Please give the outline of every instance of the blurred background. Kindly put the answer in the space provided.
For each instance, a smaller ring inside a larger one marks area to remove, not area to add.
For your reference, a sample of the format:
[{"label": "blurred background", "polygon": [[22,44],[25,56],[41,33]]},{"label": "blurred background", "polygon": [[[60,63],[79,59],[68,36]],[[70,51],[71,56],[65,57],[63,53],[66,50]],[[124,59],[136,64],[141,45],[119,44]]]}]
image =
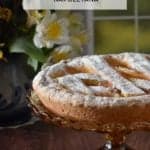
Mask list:
[{"label": "blurred background", "polygon": [[[146,0],[128,0],[128,10],[122,11],[116,10],[118,11],[108,11],[110,10],[102,11],[97,11],[89,12],[89,19],[92,20],[90,25],[88,25],[91,33],[90,48],[94,50],[90,53],[102,54],[107,53],[117,53],[127,51],[125,52],[130,51],[141,52],[150,53],[150,1]],[[90,23],[90,21],[87,22]]]}]

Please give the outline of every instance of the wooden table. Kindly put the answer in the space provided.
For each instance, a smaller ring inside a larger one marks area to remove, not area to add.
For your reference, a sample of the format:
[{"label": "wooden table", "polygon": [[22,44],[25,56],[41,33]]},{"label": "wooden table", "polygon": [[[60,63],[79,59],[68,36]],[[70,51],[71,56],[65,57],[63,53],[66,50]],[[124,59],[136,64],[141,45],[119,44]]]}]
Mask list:
[{"label": "wooden table", "polygon": [[[102,135],[102,134],[92,132],[82,131],[78,131],[70,129],[63,128],[59,128],[57,127],[44,124],[45,123],[38,122],[36,124],[16,129],[9,129],[1,130],[0,133],[0,150],[96,150],[101,146],[104,144],[104,139]],[[137,150],[150,150],[150,132],[137,132],[129,135],[127,139],[127,143],[133,148]]]}]

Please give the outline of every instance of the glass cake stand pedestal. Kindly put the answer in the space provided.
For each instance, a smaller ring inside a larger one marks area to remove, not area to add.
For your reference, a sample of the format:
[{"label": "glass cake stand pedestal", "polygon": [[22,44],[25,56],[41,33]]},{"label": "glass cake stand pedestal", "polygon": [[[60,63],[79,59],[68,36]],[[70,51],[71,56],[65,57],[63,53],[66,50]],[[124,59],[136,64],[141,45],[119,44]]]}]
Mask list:
[{"label": "glass cake stand pedestal", "polygon": [[[106,141],[104,145],[98,149],[96,150],[133,150],[132,148],[127,145],[126,146],[125,139],[126,141],[126,136],[130,134],[131,132],[136,131],[150,131],[150,122],[133,122],[129,124],[117,123],[113,123],[101,124],[99,130],[87,130],[90,131],[97,132],[103,134],[104,134]],[[54,124],[58,126],[64,127],[77,129],[78,130],[82,130],[82,126],[79,126],[80,123],[70,120],[66,120],[65,118],[59,116],[55,116],[57,115],[53,113],[48,111],[43,107],[38,98],[32,91],[30,95],[28,98],[30,106],[33,110],[36,116],[40,118],[45,122],[49,124],[53,123]]]},{"label": "glass cake stand pedestal", "polygon": [[126,137],[129,133],[121,132],[117,132],[113,133],[104,133],[104,134],[106,141],[104,145],[97,150],[132,150],[132,148],[131,148],[125,143]]},{"label": "glass cake stand pedestal", "polygon": [[97,132],[103,133],[104,133],[104,134],[106,141],[103,147],[99,148],[99,150],[134,150],[133,148],[129,146],[125,143],[127,135],[128,135],[134,131],[150,131],[150,122],[135,122],[129,125],[126,125],[126,126],[123,124],[117,125],[119,124],[113,124],[113,126],[110,126],[108,125],[104,132],[102,128],[102,132],[100,131]]}]

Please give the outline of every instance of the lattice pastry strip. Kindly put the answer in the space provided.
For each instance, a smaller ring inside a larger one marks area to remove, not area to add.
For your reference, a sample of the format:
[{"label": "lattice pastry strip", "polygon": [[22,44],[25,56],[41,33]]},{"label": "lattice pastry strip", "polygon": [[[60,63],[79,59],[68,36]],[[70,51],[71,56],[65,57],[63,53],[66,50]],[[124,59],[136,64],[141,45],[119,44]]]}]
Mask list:
[{"label": "lattice pastry strip", "polygon": [[131,79],[136,86],[141,88],[147,91],[150,91],[150,81],[146,80],[138,79]]},{"label": "lattice pastry strip", "polygon": [[105,78],[107,80],[113,84],[113,86],[120,90],[121,90],[122,94],[125,96],[129,95],[133,95],[138,94],[136,95],[144,94],[144,91],[143,91],[135,86],[133,83],[128,80],[124,78],[111,67],[104,58],[105,57],[97,56],[93,56],[88,58],[83,58],[83,60],[86,64],[92,68],[95,73],[99,74]]},{"label": "lattice pastry strip", "polygon": [[121,60],[122,61],[126,62],[131,68],[136,70],[142,72],[148,76],[150,80],[150,60],[147,59],[148,58],[150,57],[148,55],[146,59],[146,54],[145,56],[143,53],[143,55],[138,53],[124,53],[122,54],[114,56],[116,55],[112,56],[114,57]]},{"label": "lattice pastry strip", "polygon": [[73,91],[78,92],[84,93],[87,94],[92,94],[92,91],[86,86],[82,83],[80,79],[74,76],[68,75],[67,76],[58,78],[58,82],[62,85]]},{"label": "lattice pastry strip", "polygon": [[96,75],[94,75],[86,73],[78,73],[80,74],[71,75],[67,75],[63,77],[59,77],[58,80],[59,83],[65,87],[71,90],[71,91],[80,92],[80,93],[93,95],[102,96],[102,95],[109,96],[111,95],[111,97],[114,93],[111,92],[117,92],[112,87],[108,87],[111,86],[107,81],[103,80],[100,76]]}]

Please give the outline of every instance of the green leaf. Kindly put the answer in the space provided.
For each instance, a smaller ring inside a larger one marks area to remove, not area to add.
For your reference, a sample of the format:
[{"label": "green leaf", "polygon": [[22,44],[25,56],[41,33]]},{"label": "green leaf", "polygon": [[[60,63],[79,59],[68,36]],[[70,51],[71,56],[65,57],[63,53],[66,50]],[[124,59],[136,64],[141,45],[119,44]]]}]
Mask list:
[{"label": "green leaf", "polygon": [[33,45],[35,44],[33,44],[31,39],[23,38],[19,38],[15,40],[10,47],[10,52],[13,53],[24,53],[26,54],[33,59],[34,59],[40,62],[44,62],[46,61],[46,57],[41,49],[38,48]]},{"label": "green leaf", "polygon": [[31,66],[31,68],[32,66],[35,72],[38,68],[38,61],[37,60],[32,58],[28,58],[27,64]]}]

